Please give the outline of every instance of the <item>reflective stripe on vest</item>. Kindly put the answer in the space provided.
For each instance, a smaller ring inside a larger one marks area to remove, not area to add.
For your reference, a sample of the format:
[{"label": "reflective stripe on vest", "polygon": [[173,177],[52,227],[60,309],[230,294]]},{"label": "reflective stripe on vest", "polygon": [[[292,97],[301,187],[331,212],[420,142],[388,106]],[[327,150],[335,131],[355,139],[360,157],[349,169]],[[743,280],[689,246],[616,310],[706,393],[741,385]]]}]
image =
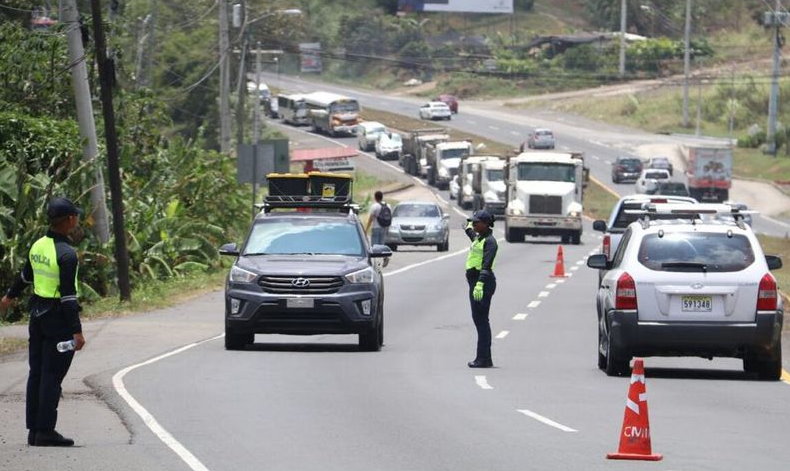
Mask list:
[{"label": "reflective stripe on vest", "polygon": [[33,284],[35,294],[44,298],[59,298],[60,270],[57,261],[57,256],[54,239],[46,236],[37,240],[32,246],[29,254],[29,258],[34,276]]},{"label": "reflective stripe on vest", "polygon": [[[483,259],[484,255],[484,247],[486,238],[476,238],[472,243],[470,250],[467,257],[466,266],[467,270],[471,269],[482,270]],[[494,261],[492,261],[491,269],[494,269]]]}]

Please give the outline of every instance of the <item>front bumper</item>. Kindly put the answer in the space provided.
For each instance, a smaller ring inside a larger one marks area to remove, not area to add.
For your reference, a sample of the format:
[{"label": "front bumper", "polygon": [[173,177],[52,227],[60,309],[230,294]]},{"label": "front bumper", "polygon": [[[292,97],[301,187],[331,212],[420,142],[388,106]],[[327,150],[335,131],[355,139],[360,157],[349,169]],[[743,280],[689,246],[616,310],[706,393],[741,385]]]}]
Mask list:
[{"label": "front bumper", "polygon": [[783,321],[783,311],[761,311],[757,313],[755,323],[711,322],[640,322],[636,311],[609,310],[607,314],[611,337],[621,352],[636,356],[680,356],[741,357],[749,351],[767,355],[780,339]]},{"label": "front bumper", "polygon": [[383,150],[379,155],[382,160],[399,160],[401,152],[396,150],[394,151],[387,151]]},{"label": "front bumper", "polygon": [[629,180],[634,181],[638,180],[639,176],[642,172],[637,172],[633,173],[629,172],[618,172],[613,175],[613,177],[616,176],[620,181],[624,181]]},{"label": "front bumper", "polygon": [[566,217],[545,215],[539,216],[508,216],[507,221],[508,227],[522,229],[529,235],[563,235],[582,231],[582,222],[581,218]]},{"label": "front bumper", "polygon": [[405,245],[435,245],[444,243],[448,236],[444,231],[411,231],[391,228],[385,233],[384,244]]},{"label": "front bumper", "polygon": [[356,125],[348,125],[342,124],[344,125],[336,125],[332,126],[332,131],[336,133],[340,133],[353,134],[355,133]]},{"label": "front bumper", "polygon": [[[307,335],[320,334],[349,334],[365,332],[376,325],[376,319],[381,315],[378,311],[379,288],[374,284],[347,285],[332,294],[308,295],[272,294],[260,291],[232,288],[227,288],[225,298],[225,314],[226,330],[234,334],[257,333],[265,334],[269,333]],[[240,308],[237,314],[231,314],[231,299],[239,300]],[[302,307],[288,307],[288,299],[302,299]],[[312,301],[312,307],[303,306],[308,299]],[[369,314],[365,314],[364,307],[369,306]]]}]

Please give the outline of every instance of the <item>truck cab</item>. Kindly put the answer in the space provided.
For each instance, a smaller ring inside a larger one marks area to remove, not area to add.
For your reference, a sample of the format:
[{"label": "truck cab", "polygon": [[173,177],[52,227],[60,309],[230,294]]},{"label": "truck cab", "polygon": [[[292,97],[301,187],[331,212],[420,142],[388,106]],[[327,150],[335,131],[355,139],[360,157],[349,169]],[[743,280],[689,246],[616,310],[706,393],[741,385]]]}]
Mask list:
[{"label": "truck cab", "polygon": [[503,214],[505,201],[504,194],[505,187],[504,182],[504,161],[501,157],[494,155],[469,155],[460,160],[458,172],[456,198],[460,207],[464,209],[487,209],[493,213],[497,210],[499,214]]},{"label": "truck cab", "polygon": [[449,141],[449,136],[445,128],[427,128],[425,129],[419,129],[406,132],[403,137],[402,150],[399,160],[399,164],[404,170],[408,174],[416,176],[426,176],[427,158],[427,146]]},{"label": "truck cab", "polygon": [[505,233],[507,242],[523,241],[525,235],[538,236],[560,236],[563,243],[580,244],[582,231],[583,191],[585,184],[586,174],[581,153],[525,152],[509,159],[505,168],[506,201],[505,216]]},{"label": "truck cab", "polygon": [[425,171],[427,175],[428,183],[442,189],[448,189],[451,179],[458,174],[458,169],[462,158],[473,154],[473,149],[471,141],[453,141],[449,142],[441,142],[433,144],[427,146],[425,156],[426,160]]}]

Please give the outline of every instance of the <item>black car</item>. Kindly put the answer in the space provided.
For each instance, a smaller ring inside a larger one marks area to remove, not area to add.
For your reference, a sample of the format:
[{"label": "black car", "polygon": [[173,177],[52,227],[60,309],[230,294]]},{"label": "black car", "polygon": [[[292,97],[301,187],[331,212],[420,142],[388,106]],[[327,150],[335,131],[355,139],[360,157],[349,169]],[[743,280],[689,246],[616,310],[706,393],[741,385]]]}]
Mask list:
[{"label": "black car", "polygon": [[[228,275],[225,291],[225,347],[229,350],[240,349],[253,342],[255,334],[281,334],[304,335],[327,334],[359,334],[360,350],[378,351],[383,343],[384,287],[379,258],[392,256],[390,249],[382,245],[369,246],[362,225],[352,206],[338,205],[315,198],[308,202],[280,204],[293,207],[282,212],[263,210],[255,219],[244,244],[239,249],[235,243],[222,245],[220,254],[237,257]],[[306,206],[310,212],[304,212]]]},{"label": "black car", "polygon": [[636,181],[643,169],[643,164],[641,160],[637,158],[627,157],[618,157],[612,165],[612,171],[611,175],[613,183],[620,183],[624,181]]},{"label": "black car", "polygon": [[646,194],[650,194],[672,196],[683,196],[688,197],[689,193],[685,184],[681,182],[665,181],[659,181],[653,188],[647,191]]}]

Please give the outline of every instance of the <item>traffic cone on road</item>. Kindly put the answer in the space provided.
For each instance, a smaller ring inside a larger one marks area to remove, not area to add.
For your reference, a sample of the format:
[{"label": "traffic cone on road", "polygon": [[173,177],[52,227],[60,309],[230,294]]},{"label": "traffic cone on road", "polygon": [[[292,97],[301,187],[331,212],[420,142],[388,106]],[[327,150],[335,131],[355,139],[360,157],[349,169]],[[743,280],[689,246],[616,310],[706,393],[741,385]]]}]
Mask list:
[{"label": "traffic cone on road", "polygon": [[555,264],[554,272],[550,277],[557,278],[563,278],[568,276],[565,274],[564,263],[563,249],[561,245],[558,248],[557,256]]},{"label": "traffic cone on road", "polygon": [[663,459],[661,454],[652,454],[645,378],[643,360],[638,357],[634,362],[626,405],[618,452],[606,454],[608,459],[639,460],[657,461]]}]

